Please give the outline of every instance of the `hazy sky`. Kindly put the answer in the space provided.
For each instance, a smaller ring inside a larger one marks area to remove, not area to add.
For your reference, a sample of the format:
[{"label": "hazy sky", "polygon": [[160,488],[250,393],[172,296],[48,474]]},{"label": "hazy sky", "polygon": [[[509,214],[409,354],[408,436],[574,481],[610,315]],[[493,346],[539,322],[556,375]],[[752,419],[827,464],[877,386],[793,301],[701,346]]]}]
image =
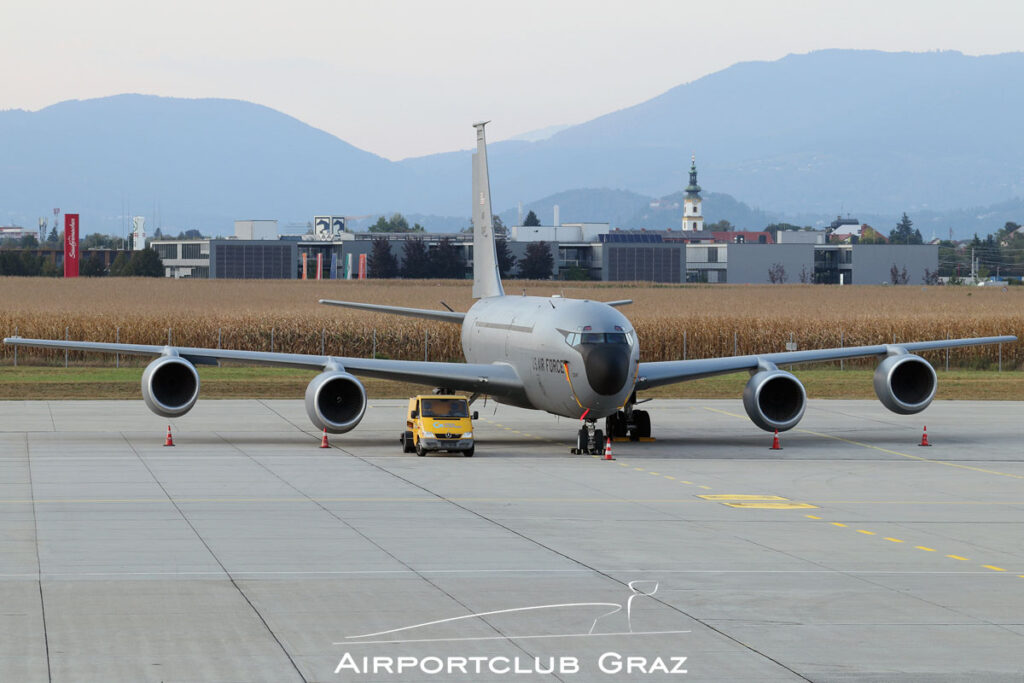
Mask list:
[{"label": "hazy sky", "polygon": [[58,101],[132,92],[172,96],[238,98],[270,106],[332,133],[361,148],[392,159],[470,147],[474,140],[470,123],[483,118],[494,120],[488,134],[493,141],[556,124],[577,123],[633,104],[740,61],[777,59],[789,53],[836,47],[920,51],[950,48],[974,55],[1021,50],[1024,1],[866,0],[681,1],[521,0],[508,1],[314,0],[94,1],[1,0],[0,7],[2,81],[0,108],[38,109]]}]

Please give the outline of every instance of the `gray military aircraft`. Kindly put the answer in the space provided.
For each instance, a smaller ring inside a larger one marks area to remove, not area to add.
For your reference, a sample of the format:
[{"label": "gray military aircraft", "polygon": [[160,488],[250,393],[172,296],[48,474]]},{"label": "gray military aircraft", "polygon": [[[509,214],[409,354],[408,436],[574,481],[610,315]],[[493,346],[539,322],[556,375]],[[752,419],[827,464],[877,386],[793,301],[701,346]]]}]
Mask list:
[{"label": "gray military aircraft", "polygon": [[637,408],[637,391],[698,378],[744,371],[751,373],[743,393],[743,404],[750,419],[761,429],[783,431],[793,428],[805,413],[806,393],[798,378],[777,366],[871,356],[880,358],[873,380],[875,392],[885,408],[904,415],[923,411],[934,398],[938,377],[930,364],[914,352],[956,347],[1017,341],[1015,336],[1004,336],[916,342],[675,361],[641,362],[639,337],[627,318],[615,308],[632,301],[603,302],[552,297],[505,295],[499,275],[493,230],[484,123],[476,123],[477,151],[473,156],[474,298],[478,300],[466,313],[326,300],[319,303],[459,324],[466,363],[428,362],[97,342],[6,338],[4,344],[155,356],[142,375],[141,388],[145,403],[156,415],[180,418],[194,406],[201,387],[195,365],[232,361],[307,368],[321,371],[307,386],[304,406],[313,425],[330,433],[345,433],[357,426],[366,411],[366,391],[356,376],[398,380],[494,398],[498,402],[581,420],[575,452],[599,453],[605,436],[596,423],[603,417],[608,436],[638,439],[651,436],[650,414]]}]

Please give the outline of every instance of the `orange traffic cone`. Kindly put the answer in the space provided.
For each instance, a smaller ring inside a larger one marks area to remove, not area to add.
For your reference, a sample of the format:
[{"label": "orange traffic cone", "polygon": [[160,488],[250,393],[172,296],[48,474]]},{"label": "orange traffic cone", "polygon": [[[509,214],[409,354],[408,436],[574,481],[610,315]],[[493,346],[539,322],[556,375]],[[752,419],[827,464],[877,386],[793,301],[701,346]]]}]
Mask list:
[{"label": "orange traffic cone", "polygon": [[778,435],[778,430],[776,429],[774,433],[773,441],[770,450],[782,450],[782,447],[780,445]]},{"label": "orange traffic cone", "polygon": [[606,442],[603,460],[608,461],[612,461],[616,459],[612,455],[611,439],[606,437]]},{"label": "orange traffic cone", "polygon": [[931,445],[928,440],[927,429],[925,425],[921,442],[918,446],[925,447],[930,447]]},{"label": "orange traffic cone", "polygon": [[173,441],[170,424],[167,428],[167,433],[165,442],[164,447],[174,447],[175,445]]},{"label": "orange traffic cone", "polygon": [[330,447],[326,430],[324,428],[321,443],[319,447],[323,449],[331,448]]}]

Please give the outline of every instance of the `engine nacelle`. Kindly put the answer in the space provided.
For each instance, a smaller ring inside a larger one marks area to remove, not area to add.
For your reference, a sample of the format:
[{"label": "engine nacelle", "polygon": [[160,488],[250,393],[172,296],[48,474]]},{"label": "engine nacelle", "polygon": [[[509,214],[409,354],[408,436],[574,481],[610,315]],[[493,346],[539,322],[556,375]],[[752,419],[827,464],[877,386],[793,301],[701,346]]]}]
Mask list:
[{"label": "engine nacelle", "polygon": [[337,434],[348,432],[360,422],[365,412],[367,399],[364,387],[355,377],[348,373],[337,371],[328,371],[320,374],[309,383],[305,395],[305,405],[308,417],[318,429]]},{"label": "engine nacelle", "polygon": [[743,405],[748,415],[755,425],[767,431],[785,431],[794,427],[804,415],[806,404],[806,394],[804,388],[798,379],[790,373],[776,369],[758,371],[750,379],[744,388],[743,397]]},{"label": "engine nacelle", "polygon": [[882,404],[892,412],[906,415],[918,413],[926,408],[932,401],[936,393],[937,377],[932,365],[919,356],[911,354],[900,354],[887,357],[879,365],[874,373],[873,382],[875,392]]},{"label": "engine nacelle", "polygon": [[149,363],[142,376],[141,385],[143,398],[148,408],[154,413],[163,417],[175,418],[186,414],[194,405],[198,397],[200,385],[199,376],[193,364],[177,356],[163,356]]}]

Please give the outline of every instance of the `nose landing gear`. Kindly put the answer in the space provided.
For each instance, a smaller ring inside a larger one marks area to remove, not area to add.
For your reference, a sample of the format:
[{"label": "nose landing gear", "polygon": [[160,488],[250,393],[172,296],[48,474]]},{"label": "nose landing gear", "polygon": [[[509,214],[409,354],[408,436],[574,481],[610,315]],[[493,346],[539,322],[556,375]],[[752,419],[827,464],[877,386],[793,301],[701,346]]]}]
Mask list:
[{"label": "nose landing gear", "polygon": [[577,444],[575,448],[570,449],[571,454],[582,454],[599,455],[603,453],[604,443],[604,432],[596,428],[596,419],[587,419],[578,432],[577,437]]}]

